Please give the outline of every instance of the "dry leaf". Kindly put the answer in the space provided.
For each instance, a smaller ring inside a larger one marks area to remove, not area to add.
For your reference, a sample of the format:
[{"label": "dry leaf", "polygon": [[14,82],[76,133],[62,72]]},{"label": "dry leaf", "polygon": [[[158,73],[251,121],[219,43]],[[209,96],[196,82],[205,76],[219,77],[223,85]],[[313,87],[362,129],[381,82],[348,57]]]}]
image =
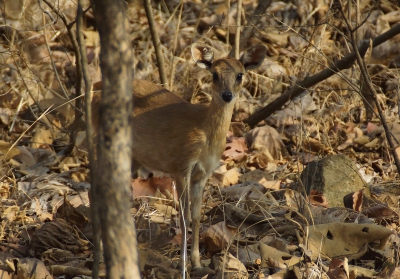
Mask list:
[{"label": "dry leaf", "polygon": [[280,160],[287,157],[288,153],[282,141],[280,136],[277,131],[273,128],[268,126],[264,126],[262,127],[258,127],[245,134],[246,144],[253,150],[261,150],[264,146],[273,159]]},{"label": "dry leaf", "polygon": [[262,259],[261,267],[267,267],[284,268],[288,266],[292,266],[296,264],[302,260],[302,258],[300,257],[294,256],[286,252],[283,252],[276,249],[264,243],[260,242],[259,247]]},{"label": "dry leaf", "polygon": [[349,255],[353,256],[360,251],[362,247],[377,241],[379,241],[378,249],[384,249],[388,239],[392,233],[390,230],[375,224],[374,224],[337,223],[322,224],[308,227],[309,233],[308,238],[309,248],[313,251],[312,258],[315,259],[320,256],[329,257],[339,257]]},{"label": "dry leaf", "polygon": [[6,160],[8,161],[9,160],[15,156],[19,155],[21,153],[17,147],[15,147],[11,148],[12,144],[13,143],[6,142],[2,140],[0,140],[0,152],[3,156],[4,155],[8,154],[7,155],[5,159]]},{"label": "dry leaf", "polygon": [[222,165],[217,169],[213,172],[212,177],[217,181],[219,186],[230,186],[238,183],[240,175],[240,174],[237,168],[233,168],[229,170],[226,169],[226,165]]},{"label": "dry leaf", "polygon": [[248,149],[244,137],[236,138],[238,137],[229,137],[227,141],[225,150],[222,155],[222,159],[226,160],[227,159],[232,159],[237,162],[238,161],[239,161],[243,158],[245,154]]},{"label": "dry leaf", "polygon": [[18,278],[23,279],[38,278],[36,279],[43,278],[53,278],[53,277],[47,269],[44,263],[41,261],[37,259],[31,258],[16,258],[15,260],[17,268],[16,275],[17,273]]},{"label": "dry leaf", "polygon": [[214,256],[212,261],[215,267],[216,273],[215,278],[220,279],[224,278],[237,279],[244,279],[248,278],[248,274],[246,269],[242,262],[241,262],[230,253],[228,252],[226,253],[221,254],[223,255],[218,255]]},{"label": "dry leaf", "polygon": [[220,222],[213,225],[206,230],[203,234],[206,250],[210,252],[218,252],[232,244],[232,241],[236,235],[237,231],[237,228],[231,228],[227,226],[225,222]]},{"label": "dry leaf", "polygon": [[330,279],[346,279],[350,278],[349,275],[348,261],[346,257],[344,260],[340,259],[334,259],[330,262],[329,266],[329,270],[327,273]]}]

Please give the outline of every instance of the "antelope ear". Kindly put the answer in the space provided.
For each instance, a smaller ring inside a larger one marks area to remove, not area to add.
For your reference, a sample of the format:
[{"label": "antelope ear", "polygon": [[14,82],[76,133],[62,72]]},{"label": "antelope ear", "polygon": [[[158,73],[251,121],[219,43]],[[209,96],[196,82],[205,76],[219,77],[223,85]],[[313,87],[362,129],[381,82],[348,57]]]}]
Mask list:
[{"label": "antelope ear", "polygon": [[259,67],[262,63],[266,56],[266,52],[267,50],[265,46],[261,44],[246,49],[240,59],[246,71],[250,70],[251,69],[255,69]]},{"label": "antelope ear", "polygon": [[210,49],[210,47],[195,43],[191,45],[191,52],[192,58],[197,65],[202,68],[210,69],[213,61],[214,56],[214,52]]}]

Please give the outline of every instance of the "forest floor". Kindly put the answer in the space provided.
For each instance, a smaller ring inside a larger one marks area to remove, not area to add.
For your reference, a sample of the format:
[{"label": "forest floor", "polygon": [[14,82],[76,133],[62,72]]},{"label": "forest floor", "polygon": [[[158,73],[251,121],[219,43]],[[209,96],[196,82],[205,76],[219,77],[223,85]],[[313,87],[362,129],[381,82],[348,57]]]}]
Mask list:
[{"label": "forest floor", "polygon": [[[220,166],[209,179],[203,198],[200,249],[203,268],[192,272],[191,278],[400,278],[399,257],[399,213],[400,179],[393,156],[400,153],[399,93],[400,83],[400,35],[394,36],[375,48],[370,41],[395,28],[400,21],[400,8],[395,1],[357,1],[358,5],[321,0],[309,1],[275,1],[260,15],[253,34],[245,47],[260,44],[267,48],[267,57],[259,68],[246,74],[242,91],[236,105]],[[19,0],[1,2],[0,87],[0,168],[1,218],[0,241],[0,278],[91,278],[93,251],[88,192],[90,185],[85,127],[73,99],[83,100],[78,81],[82,75],[76,67],[75,22],[77,8],[75,1]],[[195,1],[155,1],[153,7],[170,90],[192,103],[210,103],[212,74],[196,66],[190,56],[190,46],[195,42],[209,45],[219,58],[228,55],[234,41],[237,1]],[[136,224],[141,271],[144,278],[179,278],[181,272],[178,267],[181,234],[174,180],[162,174],[141,172],[142,177],[132,180],[132,215]],[[132,1],[127,6],[134,57],[134,78],[160,83],[155,53],[144,8],[139,1]],[[92,9],[84,12],[84,33],[91,83],[101,80],[99,61],[99,40]],[[302,84],[326,69],[330,69],[364,42],[369,45],[363,59],[375,92],[369,89],[357,62],[312,86]],[[242,22],[246,26],[257,5],[256,1],[243,0]],[[304,89],[280,106],[270,104],[297,86]],[[254,122],[253,115],[268,105],[269,114]],[[389,146],[383,123],[387,124],[394,146]],[[100,272],[103,277],[106,271],[102,263]],[[84,10],[89,7],[89,1],[83,1]],[[188,249],[192,243],[189,232]]]}]

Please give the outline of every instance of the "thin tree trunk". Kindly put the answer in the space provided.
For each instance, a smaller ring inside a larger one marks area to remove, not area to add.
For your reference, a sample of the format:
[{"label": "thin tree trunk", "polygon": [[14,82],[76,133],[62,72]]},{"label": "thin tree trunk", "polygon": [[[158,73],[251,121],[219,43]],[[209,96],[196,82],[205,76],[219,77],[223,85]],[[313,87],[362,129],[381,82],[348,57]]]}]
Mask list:
[{"label": "thin tree trunk", "polygon": [[149,24],[149,27],[151,34],[156,55],[160,78],[162,85],[168,89],[167,74],[166,76],[164,57],[161,48],[161,43],[157,32],[156,29],[153,11],[151,5],[151,1],[149,0],[144,0],[144,6],[148,20]]},{"label": "thin tree trunk", "polygon": [[[79,46],[81,62],[82,74],[85,86],[85,112],[86,130],[90,175],[90,179],[91,183],[95,180],[95,176],[94,172],[96,163],[95,160],[95,156],[93,136],[94,132],[93,126],[91,122],[92,116],[91,101],[92,97],[90,75],[89,77],[87,56],[85,43],[82,30],[83,30],[83,17],[82,0],[78,0],[76,23],[77,42]],[[101,247],[100,244],[101,239],[100,232],[100,217],[97,213],[98,209],[94,207],[98,204],[93,202],[95,194],[92,187],[89,193],[89,196],[91,204],[91,217],[93,233],[93,237],[92,241],[93,245],[93,256],[92,279],[98,279]]]},{"label": "thin tree trunk", "polygon": [[[254,30],[254,26],[257,25],[260,20],[268,7],[269,7],[272,2],[272,0],[259,0],[258,6],[256,8],[253,14],[250,18],[247,23],[247,26],[245,26],[241,35],[239,46],[239,52],[245,48],[246,48],[247,43],[250,38],[253,34]],[[235,48],[232,48],[228,56],[233,58],[234,54]],[[229,34],[229,29],[228,32]]]},{"label": "thin tree trunk", "polygon": [[121,0],[94,0],[94,14],[100,36],[101,49],[100,58],[103,86],[100,107],[100,122],[98,134],[98,144],[97,149],[98,159],[94,185],[96,192],[95,196],[101,222],[101,232],[104,250],[104,257],[106,265],[107,278],[140,278],[138,263],[136,236],[132,217],[129,212],[131,157],[132,129],[131,125],[132,117],[132,55],[128,29],[128,22],[125,14],[126,8],[125,2]]}]

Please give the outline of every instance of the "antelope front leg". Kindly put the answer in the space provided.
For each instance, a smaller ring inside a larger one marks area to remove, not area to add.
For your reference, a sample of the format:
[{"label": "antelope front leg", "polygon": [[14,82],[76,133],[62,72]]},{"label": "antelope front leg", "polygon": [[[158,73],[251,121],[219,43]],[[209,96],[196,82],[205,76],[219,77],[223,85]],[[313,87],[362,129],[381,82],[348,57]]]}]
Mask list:
[{"label": "antelope front leg", "polygon": [[201,178],[197,180],[192,178],[191,189],[191,193],[190,191],[191,196],[192,218],[192,241],[191,256],[192,268],[194,269],[201,268],[200,260],[199,243],[199,233],[201,213],[203,193],[205,185],[207,179]]},{"label": "antelope front leg", "polygon": [[189,195],[189,178],[176,177],[176,182],[181,214],[180,219],[180,225],[182,233],[181,244],[180,261],[180,265],[186,272],[188,263],[187,260],[187,237],[188,227],[190,223],[190,218]]}]

